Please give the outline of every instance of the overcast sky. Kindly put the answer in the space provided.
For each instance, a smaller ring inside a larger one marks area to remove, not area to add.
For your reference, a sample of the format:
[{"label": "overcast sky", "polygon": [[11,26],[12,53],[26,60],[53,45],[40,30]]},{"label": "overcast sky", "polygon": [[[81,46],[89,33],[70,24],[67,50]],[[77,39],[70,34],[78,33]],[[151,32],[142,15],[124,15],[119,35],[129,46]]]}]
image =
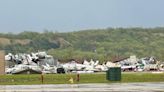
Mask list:
[{"label": "overcast sky", "polygon": [[41,32],[45,30],[45,29],[50,30],[61,32],[76,31],[86,29],[106,28],[111,27],[164,27],[164,0],[0,0],[0,32],[11,32],[15,33],[21,32],[26,30],[29,31],[36,31]]}]

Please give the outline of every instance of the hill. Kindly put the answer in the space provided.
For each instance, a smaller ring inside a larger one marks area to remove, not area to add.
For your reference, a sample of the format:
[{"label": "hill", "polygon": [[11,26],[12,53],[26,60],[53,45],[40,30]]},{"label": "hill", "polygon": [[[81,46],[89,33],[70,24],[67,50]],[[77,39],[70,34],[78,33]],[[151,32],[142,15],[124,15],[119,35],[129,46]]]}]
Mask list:
[{"label": "hill", "polygon": [[61,33],[57,33],[46,31],[42,33],[32,32],[23,32],[19,34],[0,34],[0,44],[4,44],[5,45],[0,45],[0,49],[4,50],[7,52],[5,53],[12,52],[14,53],[19,52],[28,52],[41,50],[41,51],[45,50],[50,54],[63,61],[65,61],[73,58],[78,60],[85,59],[89,59],[93,58],[95,59],[99,59],[102,61],[110,60],[114,57],[118,56],[119,57],[126,57],[131,55],[135,55],[139,57],[154,56],[158,58],[160,60],[164,60],[164,28],[108,28],[106,29],[96,29],[79,31],[75,32]]}]

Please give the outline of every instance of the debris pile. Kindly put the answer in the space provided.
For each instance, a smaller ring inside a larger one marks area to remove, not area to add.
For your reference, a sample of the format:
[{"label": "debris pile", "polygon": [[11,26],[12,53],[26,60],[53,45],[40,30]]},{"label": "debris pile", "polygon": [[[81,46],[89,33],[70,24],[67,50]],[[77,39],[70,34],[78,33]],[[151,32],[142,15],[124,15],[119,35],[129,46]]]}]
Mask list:
[{"label": "debris pile", "polygon": [[36,52],[38,53],[33,53],[29,54],[21,53],[14,55],[10,53],[9,54],[5,56],[6,66],[6,71],[4,71],[8,74],[12,74],[27,73],[43,73],[41,72],[50,73],[56,73],[56,70],[57,60],[53,60],[55,59],[50,55],[46,55],[48,54],[45,52]]},{"label": "debris pile", "polygon": [[130,57],[114,61],[108,61],[102,64],[99,64],[99,60],[95,60],[91,59],[90,61],[84,60],[82,64],[81,63],[77,63],[73,58],[70,62],[62,64],[63,63],[59,63],[57,59],[55,60],[51,55],[47,55],[47,53],[45,52],[36,52],[38,53],[25,54],[21,53],[14,55],[10,53],[9,54],[5,56],[6,64],[6,72],[7,74],[11,74],[30,73],[65,73],[69,72],[76,73],[87,73],[102,72],[106,71],[111,67],[121,67],[122,71],[164,71],[164,63],[159,63],[161,62],[157,61],[155,57],[147,57],[139,59],[135,56],[130,56]]}]

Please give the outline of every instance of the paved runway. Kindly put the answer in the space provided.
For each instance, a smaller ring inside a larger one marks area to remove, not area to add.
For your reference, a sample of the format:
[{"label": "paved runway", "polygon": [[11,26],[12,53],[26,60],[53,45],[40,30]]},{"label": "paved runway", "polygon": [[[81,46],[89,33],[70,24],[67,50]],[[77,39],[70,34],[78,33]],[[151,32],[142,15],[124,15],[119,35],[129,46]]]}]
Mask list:
[{"label": "paved runway", "polygon": [[62,84],[46,85],[1,85],[0,88],[0,92],[30,92],[28,91],[33,92],[51,92],[49,91],[58,92],[105,92],[103,91],[111,92],[115,91],[124,92],[130,91],[131,92],[164,92],[164,82],[158,82],[156,83],[117,83],[101,84]]}]

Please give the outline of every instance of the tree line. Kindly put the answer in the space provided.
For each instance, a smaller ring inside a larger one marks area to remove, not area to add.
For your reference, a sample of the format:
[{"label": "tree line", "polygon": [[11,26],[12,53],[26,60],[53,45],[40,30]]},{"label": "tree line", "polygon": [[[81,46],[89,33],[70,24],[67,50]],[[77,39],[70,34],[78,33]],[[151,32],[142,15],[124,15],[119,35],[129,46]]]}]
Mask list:
[{"label": "tree line", "polygon": [[[37,32],[33,32],[27,31],[17,34],[7,33],[9,34],[0,34],[0,38],[5,38],[11,41],[11,43],[6,45],[6,43],[4,46],[3,42],[0,42],[0,49],[6,51],[6,53],[13,52],[11,53],[16,53],[20,52],[23,53],[27,53],[39,51],[46,51],[50,54],[59,59],[62,61],[66,61],[70,59],[75,59],[79,60],[88,59],[94,58],[92,59],[99,59],[101,62],[109,60],[112,60],[113,57],[127,57],[131,55],[135,55],[139,57],[141,57],[154,56],[160,60],[164,60],[164,28],[160,27],[156,28],[113,28],[99,29],[81,30],[83,31],[68,32],[62,33],[50,31],[46,31],[42,33]],[[14,43],[13,41],[18,39],[21,40],[27,39],[30,41],[28,44]]]}]

